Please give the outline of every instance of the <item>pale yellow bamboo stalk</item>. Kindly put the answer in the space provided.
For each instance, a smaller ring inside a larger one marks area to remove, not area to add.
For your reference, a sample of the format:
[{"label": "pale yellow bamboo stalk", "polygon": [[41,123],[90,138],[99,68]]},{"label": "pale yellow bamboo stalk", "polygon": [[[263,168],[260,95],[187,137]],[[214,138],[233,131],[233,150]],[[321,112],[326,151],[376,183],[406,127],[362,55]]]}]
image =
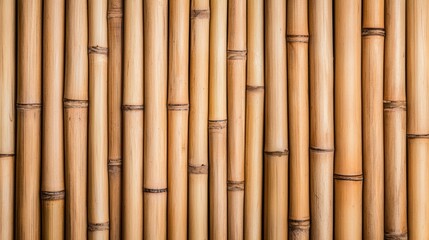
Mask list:
[{"label": "pale yellow bamboo stalk", "polygon": [[8,240],[12,240],[14,236],[14,196],[15,158],[15,117],[16,77],[15,73],[16,19],[16,3],[12,0],[6,0],[0,2],[0,84],[0,166],[0,239]]}]

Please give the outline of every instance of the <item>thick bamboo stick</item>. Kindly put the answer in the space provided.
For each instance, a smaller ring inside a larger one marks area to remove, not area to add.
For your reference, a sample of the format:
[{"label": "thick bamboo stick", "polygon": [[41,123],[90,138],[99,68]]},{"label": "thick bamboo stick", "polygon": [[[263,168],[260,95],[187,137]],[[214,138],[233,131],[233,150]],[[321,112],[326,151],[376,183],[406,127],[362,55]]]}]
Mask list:
[{"label": "thick bamboo stick", "polygon": [[246,71],[246,56],[247,52],[246,47],[247,42],[246,35],[246,0],[230,0],[228,3],[228,15],[227,72],[227,77],[228,85],[227,89],[228,128],[227,150],[228,156],[228,179],[227,183],[228,195],[228,239],[244,239],[244,171],[245,149],[245,127]]},{"label": "thick bamboo stick", "polygon": [[20,0],[18,3],[18,56],[17,109],[17,129],[16,136],[17,140],[16,159],[16,223],[15,234],[16,239],[40,239],[40,174],[41,152],[41,121],[42,83],[41,79],[42,63],[42,46],[41,42],[42,38],[42,1],[38,0],[26,1]]},{"label": "thick bamboo stick", "polygon": [[384,152],[385,156],[384,167],[384,181],[385,185],[384,192],[385,197],[384,210],[384,219],[385,225],[384,229],[385,239],[405,239],[407,236],[407,207],[406,166],[406,112],[405,49],[406,1],[402,0],[387,0],[385,10],[385,17],[386,33],[385,42],[384,89]]},{"label": "thick bamboo stick", "polygon": [[122,204],[123,208],[122,215],[122,239],[143,239],[143,137],[144,105],[143,58],[143,2],[140,0],[126,0],[124,3],[125,10],[124,29],[124,66],[128,66],[124,68],[123,97],[123,103],[122,107],[123,115],[123,165],[122,184],[123,193]]},{"label": "thick bamboo stick", "polygon": [[335,167],[334,171],[335,185],[335,239],[362,239],[362,154],[361,97],[361,0],[356,0],[348,1],[336,0],[334,8],[335,24],[335,140]]},{"label": "thick bamboo stick", "polygon": [[62,239],[64,235],[64,202],[65,194],[64,171],[64,154],[63,131],[63,105],[62,101],[63,97],[64,73],[64,42],[65,36],[64,32],[65,20],[65,0],[47,0],[44,2],[43,21],[43,37],[44,41],[43,48],[43,121],[42,168],[41,189],[42,213],[42,235],[43,239]]},{"label": "thick bamboo stick", "polygon": [[8,240],[12,240],[14,236],[14,197],[15,157],[15,96],[16,86],[15,68],[16,24],[16,2],[12,0],[0,1],[0,80],[0,137],[0,227],[0,239]]},{"label": "thick bamboo stick", "polygon": [[210,201],[210,235],[209,239],[227,239],[228,235],[227,218],[227,24],[228,4],[226,0],[210,0],[210,70],[209,93],[209,119],[208,123],[209,133],[209,159]]},{"label": "thick bamboo stick", "polygon": [[427,100],[429,97],[429,60],[427,57],[429,54],[429,41],[428,37],[429,27],[429,2],[422,0],[411,0],[407,2],[407,120],[408,152],[408,217],[409,239],[428,239],[429,237],[429,220],[429,190],[427,182],[429,182],[429,163],[427,160],[429,156],[429,103]]},{"label": "thick bamboo stick", "polygon": [[108,21],[108,46],[109,50],[108,73],[108,138],[108,156],[109,178],[109,192],[110,240],[121,240],[121,179],[122,157],[121,111],[122,91],[122,13],[123,5],[122,0],[108,0],[108,11],[107,15]]},{"label": "thick bamboo stick", "polygon": [[265,111],[265,125],[264,170],[265,174],[264,179],[265,183],[264,196],[264,239],[287,239],[288,235],[287,219],[288,211],[288,149],[287,98],[286,43],[285,39],[286,33],[286,1],[280,0],[266,0],[265,5],[265,81],[266,86]]},{"label": "thick bamboo stick", "polygon": [[189,17],[190,5],[189,0],[183,0],[179,1],[171,1],[169,8],[169,54],[168,89],[168,190],[168,239],[187,239],[187,177],[188,161],[187,157],[188,145],[188,116],[189,112],[188,85],[188,67]]},{"label": "thick bamboo stick", "polygon": [[310,42],[310,100],[310,182],[311,224],[311,239],[333,239],[333,196],[334,184],[333,179],[334,157],[334,93],[333,44],[332,1],[328,0],[309,0],[309,19],[310,23],[309,28],[312,39]]},{"label": "thick bamboo stick", "polygon": [[362,53],[362,91],[363,95],[362,99],[363,119],[363,172],[364,176],[363,201],[363,230],[365,239],[383,239],[384,235],[384,155],[383,132],[383,86],[384,40],[384,0],[363,0]]},{"label": "thick bamboo stick", "polygon": [[89,70],[89,127],[88,150],[88,239],[109,239],[109,221],[108,176],[108,125],[107,87],[108,75],[107,65],[108,55],[107,43],[108,39],[107,28],[107,0],[90,0],[88,3],[88,31],[89,35],[88,46]]},{"label": "thick bamboo stick", "polygon": [[246,187],[244,199],[244,238],[248,240],[257,240],[262,238],[262,198],[263,194],[262,190],[263,182],[263,135],[264,113],[264,1],[261,0],[247,1],[247,43],[248,47],[247,62],[246,110],[246,122],[245,163],[245,177]]},{"label": "thick bamboo stick", "polygon": [[164,0],[144,0],[144,27],[145,31],[144,50],[144,69],[145,89],[144,96],[145,100],[144,141],[144,239],[167,239],[167,127],[167,74],[168,14],[168,1]]},{"label": "thick bamboo stick", "polygon": [[87,237],[87,132],[88,110],[88,57],[87,53],[88,35],[87,31],[88,27],[87,22],[87,0],[66,0],[66,28],[65,71],[64,96],[64,135],[66,195],[66,240],[81,239],[85,240]]}]

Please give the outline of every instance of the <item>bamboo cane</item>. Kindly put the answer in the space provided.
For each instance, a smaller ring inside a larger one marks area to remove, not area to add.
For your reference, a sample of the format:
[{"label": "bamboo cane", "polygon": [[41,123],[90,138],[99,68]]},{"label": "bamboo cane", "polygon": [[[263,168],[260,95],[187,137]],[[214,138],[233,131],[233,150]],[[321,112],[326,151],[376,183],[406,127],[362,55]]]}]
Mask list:
[{"label": "bamboo cane", "polygon": [[143,239],[143,137],[144,104],[143,61],[143,2],[139,0],[126,0],[124,4],[125,8],[124,35],[124,66],[128,66],[124,70],[124,89],[122,111],[123,109],[123,182],[123,195],[122,204],[123,208],[122,227],[122,239]]},{"label": "bamboo cane", "polygon": [[385,40],[384,95],[384,122],[385,164],[384,177],[385,189],[384,219],[385,225],[384,229],[385,235],[385,239],[407,239],[407,220],[406,157],[406,115],[405,48],[405,27],[406,1],[402,0],[386,0],[385,14],[386,34]]},{"label": "bamboo cane", "polygon": [[228,145],[227,149],[228,157],[228,179],[227,183],[228,195],[228,239],[243,239],[244,229],[243,223],[244,221],[244,171],[245,149],[245,116],[246,82],[246,56],[247,52],[246,47],[246,0],[230,0],[228,3],[228,25],[227,66],[227,74],[228,84],[227,91],[228,126],[227,130],[228,137],[227,141]]},{"label": "bamboo cane", "polygon": [[209,93],[209,118],[208,122],[209,134],[209,162],[210,170],[209,174],[210,204],[210,239],[227,239],[228,235],[227,215],[227,24],[228,4],[226,0],[210,0],[210,70]]},{"label": "bamboo cane", "polygon": [[310,141],[310,182],[311,224],[311,239],[333,239],[333,194],[334,184],[333,179],[334,157],[334,104],[333,45],[332,1],[328,0],[309,0],[309,6],[310,34],[312,38],[310,42]]},{"label": "bamboo cane", "polygon": [[257,1],[249,1],[247,7],[247,42],[248,46],[246,100],[246,118],[245,175],[246,189],[244,199],[244,237],[248,240],[254,239],[257,240],[262,238],[262,198],[263,194],[262,190],[263,180],[263,135],[264,113],[264,1],[259,0]]},{"label": "bamboo cane", "polygon": [[184,0],[180,1],[171,1],[169,8],[169,50],[168,95],[168,187],[169,191],[168,196],[168,239],[187,239],[187,173],[188,126],[188,114],[189,110],[188,87],[188,59],[189,25],[189,11],[190,7],[189,0]]},{"label": "bamboo cane", "polygon": [[14,204],[15,148],[15,93],[16,87],[15,68],[16,20],[16,5],[15,1],[0,1],[0,80],[0,137],[0,227],[0,239],[9,240],[13,240],[14,218]]},{"label": "bamboo cane", "polygon": [[64,235],[64,200],[65,196],[64,171],[64,154],[63,131],[63,115],[62,106],[64,75],[64,42],[65,0],[47,0],[44,2],[43,21],[44,26],[43,35],[44,42],[43,49],[43,129],[42,162],[41,197],[42,203],[42,235],[43,239],[62,239]]},{"label": "bamboo cane", "polygon": [[265,110],[265,125],[264,170],[265,174],[264,205],[264,239],[287,239],[288,235],[287,221],[288,209],[288,156],[287,101],[286,40],[285,42],[286,30],[286,1],[278,0],[266,0],[265,5],[265,80],[266,87]]},{"label": "bamboo cane", "polygon": [[18,5],[18,73],[17,106],[17,128],[16,182],[16,239],[40,239],[40,173],[41,151],[41,104],[42,98],[41,93],[42,81],[41,83],[42,60],[41,56],[42,46],[41,42],[42,38],[42,1],[37,0],[29,1],[25,1],[19,0]]},{"label": "bamboo cane", "polygon": [[88,57],[87,52],[88,36],[87,31],[88,27],[87,20],[87,0],[66,0],[66,35],[64,101],[64,137],[66,189],[66,240],[81,239],[85,240],[87,237],[87,132],[88,110]]},{"label": "bamboo cane", "polygon": [[429,237],[429,220],[429,191],[427,183],[429,180],[429,163],[427,160],[429,157],[429,104],[427,100],[429,97],[429,62],[427,58],[429,54],[429,41],[427,34],[429,30],[429,2],[421,0],[412,0],[407,2],[407,120],[408,150],[408,217],[409,239],[428,239]]},{"label": "bamboo cane", "polygon": [[144,141],[144,239],[166,239],[167,235],[167,230],[166,226],[167,222],[167,57],[168,31],[167,27],[168,23],[168,1],[164,0],[144,0],[144,27],[145,31],[144,52],[144,67],[145,91],[144,96],[145,100]]},{"label": "bamboo cane", "polygon": [[109,239],[109,220],[108,165],[108,131],[108,125],[107,113],[108,109],[107,102],[107,73],[107,58],[108,51],[107,46],[108,37],[107,30],[107,0],[90,0],[88,3],[88,27],[89,39],[88,43],[89,63],[89,127],[88,150],[88,239]]},{"label": "bamboo cane", "polygon": [[122,4],[122,0],[108,0],[108,11],[107,15],[108,21],[108,43],[109,47],[108,76],[108,136],[109,140],[108,147],[109,187],[109,200],[110,232],[110,240],[121,240],[121,176],[122,158],[121,109],[122,81]]},{"label": "bamboo cane", "polygon": [[334,8],[335,24],[335,140],[335,167],[334,171],[335,185],[335,239],[361,239],[362,233],[362,154],[361,99],[361,8],[361,0],[356,0],[350,1],[336,0]]},{"label": "bamboo cane", "polygon": [[364,0],[363,5],[362,54],[362,81],[363,95],[362,99],[363,117],[363,171],[364,175],[363,202],[363,230],[365,239],[383,239],[384,235],[384,156],[383,133],[383,83],[384,39],[384,0]]}]

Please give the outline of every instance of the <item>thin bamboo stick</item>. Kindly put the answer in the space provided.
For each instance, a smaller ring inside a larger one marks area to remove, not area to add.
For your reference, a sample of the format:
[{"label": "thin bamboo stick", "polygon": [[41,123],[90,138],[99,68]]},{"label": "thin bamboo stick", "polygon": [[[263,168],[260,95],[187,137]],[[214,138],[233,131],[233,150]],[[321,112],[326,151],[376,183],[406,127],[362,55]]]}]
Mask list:
[{"label": "thin bamboo stick", "polygon": [[288,156],[287,101],[286,40],[285,42],[286,30],[286,1],[280,0],[266,0],[265,5],[265,81],[266,86],[265,111],[265,125],[264,170],[265,174],[264,179],[265,183],[264,196],[264,239],[287,239],[288,235],[287,221],[288,209]]},{"label": "thin bamboo stick", "polygon": [[244,199],[244,238],[248,240],[252,239],[257,240],[262,238],[262,198],[263,194],[262,190],[263,182],[263,135],[264,113],[264,1],[259,0],[255,1],[248,1],[247,10],[247,43],[248,47],[247,62],[246,110],[246,119],[245,166],[245,177],[246,187]]},{"label": "thin bamboo stick", "polygon": [[109,50],[108,73],[108,136],[109,140],[108,145],[109,189],[110,240],[121,240],[121,185],[122,151],[121,116],[122,80],[122,12],[123,6],[122,0],[108,0],[108,11],[107,15],[108,21],[108,45]]},{"label": "thin bamboo stick", "polygon": [[406,239],[407,235],[407,207],[406,166],[406,112],[405,49],[406,1],[402,0],[386,0],[385,15],[386,34],[385,41],[385,52],[384,57],[385,61],[384,70],[384,146],[385,162],[384,176],[385,190],[384,219],[385,225],[384,229],[385,239]]},{"label": "thin bamboo stick", "polygon": [[20,0],[18,3],[18,73],[17,106],[17,119],[16,180],[16,239],[40,239],[40,174],[41,152],[41,122],[42,80],[41,82],[42,60],[41,54],[42,48],[42,1],[38,0],[26,1]]},{"label": "thin bamboo stick", "polygon": [[124,67],[124,76],[123,103],[122,107],[123,115],[123,173],[122,178],[123,196],[122,203],[123,209],[122,216],[122,239],[143,239],[143,137],[144,105],[143,58],[143,2],[140,0],[127,0],[124,2],[125,10],[124,35]]},{"label": "thin bamboo stick", "polygon": [[429,157],[429,103],[427,100],[429,97],[429,61],[427,57],[429,54],[429,41],[428,37],[429,27],[429,2],[422,0],[411,0],[407,2],[407,114],[408,158],[408,217],[409,239],[428,239],[429,237],[429,220],[429,191],[427,182],[429,182],[429,163],[427,160]]},{"label": "thin bamboo stick", "polygon": [[209,113],[208,117],[209,139],[209,170],[210,207],[210,235],[209,239],[227,239],[228,235],[227,202],[227,24],[228,4],[226,0],[210,0],[210,70],[209,93]]},{"label": "thin bamboo stick", "polygon": [[167,27],[168,23],[168,0],[144,0],[144,27],[145,31],[144,50],[144,68],[145,89],[144,96],[145,100],[144,141],[144,239],[167,239],[167,127],[167,57],[168,31]]},{"label": "thin bamboo stick", "polygon": [[64,42],[65,36],[64,32],[65,12],[65,0],[47,0],[44,2],[43,33],[44,44],[43,47],[43,121],[42,167],[41,189],[42,213],[42,235],[43,239],[61,239],[64,235],[64,202],[65,194],[64,171],[64,153],[63,130],[63,116],[62,105],[64,78]]},{"label": "thin bamboo stick", "polygon": [[309,17],[310,23],[309,28],[311,37],[310,46],[310,132],[310,183],[311,223],[310,234],[312,239],[333,239],[333,196],[334,184],[333,180],[334,158],[334,94],[333,43],[332,1],[328,0],[309,0]]},{"label": "thin bamboo stick", "polygon": [[14,236],[14,206],[15,148],[15,100],[16,82],[15,72],[16,20],[16,3],[12,0],[0,1],[0,80],[0,137],[0,227],[0,239],[8,240],[12,240]]},{"label": "thin bamboo stick", "polygon": [[188,141],[188,116],[189,112],[188,85],[188,59],[189,25],[189,17],[190,5],[189,0],[183,0],[179,1],[171,1],[169,8],[169,54],[168,89],[168,187],[169,191],[168,196],[168,239],[187,239],[187,177],[188,161],[187,157]]},{"label": "thin bamboo stick", "polygon": [[88,3],[88,31],[89,35],[88,46],[89,70],[89,127],[88,150],[88,239],[109,239],[109,220],[108,165],[108,121],[107,90],[108,72],[107,67],[108,53],[107,44],[108,40],[107,27],[107,0],[90,0]]}]

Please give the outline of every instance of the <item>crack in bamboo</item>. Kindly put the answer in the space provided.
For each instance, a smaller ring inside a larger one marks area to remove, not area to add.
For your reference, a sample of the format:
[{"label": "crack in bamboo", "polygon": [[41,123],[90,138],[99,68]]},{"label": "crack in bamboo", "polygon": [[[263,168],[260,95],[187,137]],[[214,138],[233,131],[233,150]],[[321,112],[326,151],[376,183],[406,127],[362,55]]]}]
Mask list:
[{"label": "crack in bamboo", "polygon": [[289,151],[286,149],[283,151],[264,151],[264,154],[268,156],[273,156],[278,157],[285,156],[289,155]]},{"label": "crack in bamboo", "polygon": [[108,48],[106,47],[104,47],[96,45],[97,46],[89,46],[88,49],[88,54],[95,54],[108,55]]},{"label": "crack in bamboo", "polygon": [[87,227],[88,231],[89,232],[104,231],[108,231],[110,227],[109,226],[109,222],[106,222],[102,223],[88,223]]},{"label": "crack in bamboo", "polygon": [[60,200],[64,200],[65,198],[65,190],[62,190],[58,191],[42,191],[40,192],[40,196],[41,200],[48,201]]},{"label": "crack in bamboo", "polygon": [[380,36],[384,37],[385,35],[385,29],[383,28],[363,28],[362,31],[362,36],[365,37],[376,36]]},{"label": "crack in bamboo", "polygon": [[406,111],[406,101],[393,101],[385,100],[383,106],[385,111],[391,111],[395,110]]},{"label": "crack in bamboo", "polygon": [[189,104],[168,104],[167,106],[167,110],[174,111],[188,111],[189,109]]},{"label": "crack in bamboo", "polygon": [[192,165],[189,164],[188,167],[188,173],[193,174],[208,174],[208,165],[204,165],[204,164],[198,166]]},{"label": "crack in bamboo", "polygon": [[190,16],[191,14],[191,19],[209,19],[210,17],[210,10],[204,9],[200,10],[196,9],[197,10],[191,10]]},{"label": "crack in bamboo", "polygon": [[144,188],[144,192],[147,193],[162,193],[167,192],[167,188]]},{"label": "crack in bamboo", "polygon": [[243,181],[227,181],[227,190],[230,191],[244,191],[245,186],[245,182]]},{"label": "crack in bamboo", "polygon": [[144,110],[144,105],[122,105],[122,110],[125,111],[139,111]]},{"label": "crack in bamboo", "polygon": [[299,42],[302,43],[308,43],[309,41],[309,35],[287,35],[286,37],[286,41],[289,43]]},{"label": "crack in bamboo", "polygon": [[247,50],[227,50],[227,59],[230,60],[246,60],[247,58]]},{"label": "crack in bamboo", "polygon": [[424,139],[429,138],[429,134],[407,134],[407,138],[410,139]]},{"label": "crack in bamboo", "polygon": [[4,158],[13,157],[16,155],[12,153],[13,154],[9,154],[5,153],[5,154],[0,153],[0,158]]},{"label": "crack in bamboo", "polygon": [[341,181],[363,181],[363,174],[353,175],[346,175],[338,174],[334,174],[334,180]]},{"label": "crack in bamboo", "polygon": [[384,239],[387,240],[404,240],[408,239],[408,234],[407,232],[401,233],[397,233],[391,232],[389,233],[385,233],[384,235]]},{"label": "crack in bamboo", "polygon": [[256,86],[252,85],[246,85],[246,91],[251,92],[256,92],[260,91],[264,92],[265,90],[265,86],[261,85]]},{"label": "crack in bamboo", "polygon": [[313,146],[310,146],[310,152],[323,153],[331,153],[335,152],[335,149],[333,148],[325,148]]}]

